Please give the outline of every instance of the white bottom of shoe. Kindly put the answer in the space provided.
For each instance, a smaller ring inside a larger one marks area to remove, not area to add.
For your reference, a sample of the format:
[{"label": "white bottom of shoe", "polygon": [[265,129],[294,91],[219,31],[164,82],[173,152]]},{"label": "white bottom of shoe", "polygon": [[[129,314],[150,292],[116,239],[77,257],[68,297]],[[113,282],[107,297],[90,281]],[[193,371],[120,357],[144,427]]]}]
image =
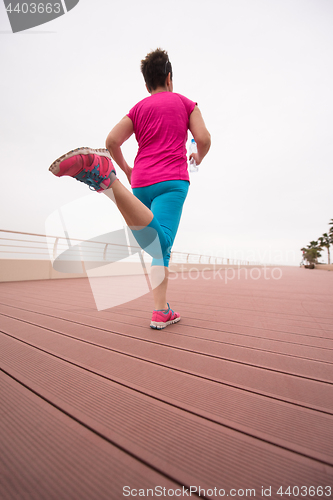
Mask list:
[{"label": "white bottom of shoe", "polygon": [[150,326],[151,328],[156,329],[162,329],[171,324],[173,324],[179,322],[181,318],[179,317],[172,320],[165,322],[161,322],[151,321]]},{"label": "white bottom of shoe", "polygon": [[96,154],[100,156],[104,156],[112,160],[111,156],[108,150],[104,148],[102,149],[94,149],[86,147],[81,147],[67,153],[63,155],[53,162],[49,168],[50,171],[55,175],[57,175],[60,171],[60,163],[65,160],[79,154],[87,155],[90,154]]}]

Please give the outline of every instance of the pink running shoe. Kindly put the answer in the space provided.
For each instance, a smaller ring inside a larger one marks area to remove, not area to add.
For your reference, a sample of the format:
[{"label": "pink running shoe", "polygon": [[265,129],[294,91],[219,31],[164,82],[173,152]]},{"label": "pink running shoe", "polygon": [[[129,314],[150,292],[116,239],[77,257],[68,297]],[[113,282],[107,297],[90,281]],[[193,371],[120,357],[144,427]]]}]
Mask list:
[{"label": "pink running shoe", "polygon": [[154,310],[152,315],[152,319],[150,325],[151,328],[156,329],[162,329],[169,325],[177,322],[181,320],[179,313],[175,313],[170,307],[168,303],[168,309],[166,310]]},{"label": "pink running shoe", "polygon": [[106,149],[78,148],[64,155],[53,162],[49,169],[53,174],[59,177],[66,175],[74,178],[89,185],[90,189],[100,192],[108,188],[116,177],[116,173],[113,165],[109,151]]}]

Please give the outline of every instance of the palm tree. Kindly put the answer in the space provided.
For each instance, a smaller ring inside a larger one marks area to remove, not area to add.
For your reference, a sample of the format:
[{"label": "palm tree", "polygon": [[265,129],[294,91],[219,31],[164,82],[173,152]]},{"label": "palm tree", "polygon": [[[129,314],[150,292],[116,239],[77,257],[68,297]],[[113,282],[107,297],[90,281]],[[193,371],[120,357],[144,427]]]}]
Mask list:
[{"label": "palm tree", "polygon": [[322,236],[318,238],[318,242],[320,243],[320,249],[325,248],[327,248],[328,258],[328,264],[330,264],[330,246],[333,242],[333,233],[329,234],[325,233],[324,232]]},{"label": "palm tree", "polygon": [[321,256],[320,252],[321,248],[317,241],[311,241],[309,245],[305,248],[300,249],[303,253],[303,259],[313,266],[318,263],[318,258],[322,257]]}]

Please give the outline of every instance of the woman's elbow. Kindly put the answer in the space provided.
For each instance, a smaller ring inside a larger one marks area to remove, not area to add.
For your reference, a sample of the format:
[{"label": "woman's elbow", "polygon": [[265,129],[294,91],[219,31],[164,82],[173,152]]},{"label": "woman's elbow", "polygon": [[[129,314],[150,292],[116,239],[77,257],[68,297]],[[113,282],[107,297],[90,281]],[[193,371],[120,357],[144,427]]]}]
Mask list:
[{"label": "woman's elbow", "polygon": [[110,151],[116,147],[118,146],[118,144],[115,137],[114,137],[111,132],[106,139],[106,140],[105,144],[107,149]]},{"label": "woman's elbow", "polygon": [[201,137],[197,139],[197,144],[201,146],[203,148],[207,150],[209,150],[209,149],[211,145],[211,136],[209,132],[207,130],[206,133],[201,135]]}]

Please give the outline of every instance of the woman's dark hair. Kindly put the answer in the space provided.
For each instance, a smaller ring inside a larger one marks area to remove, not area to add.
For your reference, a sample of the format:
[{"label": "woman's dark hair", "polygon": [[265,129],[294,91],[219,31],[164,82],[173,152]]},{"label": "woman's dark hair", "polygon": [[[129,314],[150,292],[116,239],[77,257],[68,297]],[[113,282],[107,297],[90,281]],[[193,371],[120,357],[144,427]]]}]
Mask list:
[{"label": "woman's dark hair", "polygon": [[172,68],[167,52],[163,50],[158,48],[148,54],[141,62],[141,70],[145,81],[149,91],[154,90],[160,86],[164,87],[166,78],[169,72],[172,80]]}]

